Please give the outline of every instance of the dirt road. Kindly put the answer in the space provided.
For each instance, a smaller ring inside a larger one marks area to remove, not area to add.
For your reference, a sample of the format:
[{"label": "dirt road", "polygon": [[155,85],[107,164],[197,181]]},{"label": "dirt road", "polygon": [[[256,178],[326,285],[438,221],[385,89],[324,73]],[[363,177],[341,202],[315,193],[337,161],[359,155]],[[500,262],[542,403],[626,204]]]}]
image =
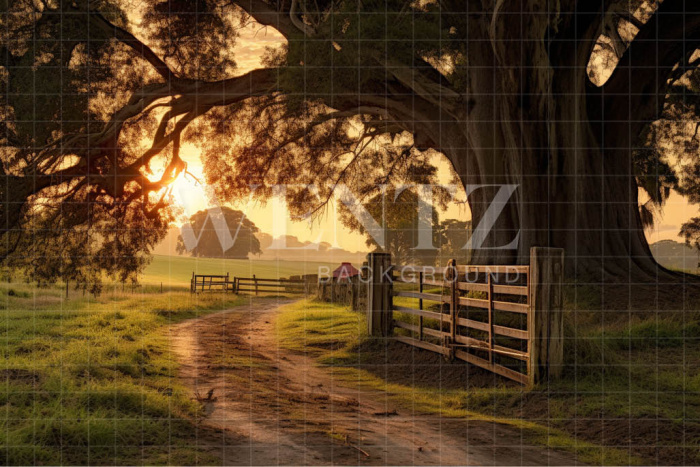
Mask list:
[{"label": "dirt road", "polygon": [[[573,465],[576,461],[572,455],[529,445],[516,429],[489,422],[447,418],[399,409],[388,404],[385,393],[360,391],[338,385],[324,368],[316,366],[311,358],[280,349],[275,338],[274,321],[278,306],[286,302],[265,301],[181,323],[172,329],[173,347],[181,361],[181,378],[195,397],[204,403],[206,409],[200,445],[229,465],[328,464],[355,465]],[[212,429],[221,434],[214,437]]]}]

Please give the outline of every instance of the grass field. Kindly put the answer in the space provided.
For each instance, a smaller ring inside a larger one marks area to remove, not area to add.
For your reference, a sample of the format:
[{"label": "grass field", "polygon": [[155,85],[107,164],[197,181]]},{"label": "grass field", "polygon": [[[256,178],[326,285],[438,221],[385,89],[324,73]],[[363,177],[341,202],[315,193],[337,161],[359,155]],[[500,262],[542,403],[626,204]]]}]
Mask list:
[{"label": "grass field", "polygon": [[154,255],[152,263],[146,269],[141,280],[144,285],[158,285],[163,282],[164,287],[174,288],[181,287],[189,287],[191,277],[193,272],[200,274],[224,274],[229,273],[231,277],[237,276],[242,277],[251,277],[254,273],[257,277],[266,278],[274,278],[287,277],[291,275],[312,274],[317,274],[320,266],[331,267],[331,270],[336,268],[339,264],[295,261],[238,260],[230,259],[195,258],[191,257]]},{"label": "grass field", "polygon": [[191,295],[187,292],[122,294],[106,293],[97,298],[89,296],[65,300],[62,288],[34,289],[27,286],[2,284],[0,288],[0,332],[2,336],[0,374],[0,407],[2,411],[0,435],[0,465],[119,464],[211,464],[217,462],[198,447],[196,421],[202,409],[199,403],[192,401],[175,379],[177,366],[168,344],[167,335],[168,326],[181,320],[247,303],[247,298],[209,294]]},{"label": "grass field", "polygon": [[[303,350],[316,358],[320,364],[329,366],[340,382],[375,391],[384,391],[392,402],[401,407],[452,417],[467,417],[497,421],[519,428],[532,441],[576,452],[580,461],[593,464],[625,465],[630,464],[700,464],[700,322],[695,314],[661,320],[657,317],[640,318],[630,324],[606,327],[604,331],[591,322],[582,323],[576,331],[567,325],[567,369],[563,379],[546,387],[536,387],[531,391],[492,377],[484,387],[444,387],[439,375],[449,368],[439,358],[428,365],[433,369],[422,376],[416,370],[417,351],[399,343],[387,344],[367,339],[365,317],[340,305],[298,302],[285,307],[277,322],[281,347],[296,351]],[[406,365],[404,372],[416,371],[415,379],[412,375],[391,376],[384,363]]]},{"label": "grass field", "polygon": [[[168,348],[167,326],[191,317],[248,303],[249,298],[214,294],[192,295],[185,291],[159,292],[158,277],[169,277],[175,270],[188,271],[182,284],[187,285],[192,268],[232,267],[246,265],[261,276],[297,274],[317,265],[267,262],[196,260],[187,258],[155,257],[148,285],[123,293],[113,286],[97,297],[71,290],[67,301],[64,287],[38,288],[25,284],[0,284],[0,355],[0,408],[3,412],[0,431],[0,464],[207,464],[216,462],[197,446],[197,421],[201,409],[175,380],[177,365]],[[447,364],[438,357],[425,375],[413,374],[416,352],[395,342],[388,346],[367,338],[365,316],[341,306],[304,300],[286,307],[276,322],[281,348],[309,353],[346,384],[383,392],[400,407],[452,417],[468,417],[498,421],[519,428],[532,441],[578,452],[581,462],[611,464],[700,464],[700,313],[687,303],[686,309],[663,313],[619,313],[604,325],[599,305],[580,289],[568,301],[565,354],[567,366],[563,380],[529,390],[493,377],[486,386],[444,386]],[[402,376],[384,371],[386,363],[403,362]]]}]

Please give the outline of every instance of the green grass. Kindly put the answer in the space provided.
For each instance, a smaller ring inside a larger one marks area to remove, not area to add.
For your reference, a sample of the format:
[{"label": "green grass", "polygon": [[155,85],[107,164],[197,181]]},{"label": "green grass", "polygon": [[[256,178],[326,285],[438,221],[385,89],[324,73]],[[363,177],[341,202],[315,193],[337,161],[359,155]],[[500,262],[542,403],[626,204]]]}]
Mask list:
[{"label": "green grass", "polygon": [[[604,333],[594,327],[579,330],[567,343],[568,366],[564,378],[546,387],[537,387],[530,390],[511,385],[450,389],[428,384],[408,385],[384,379],[379,372],[369,372],[365,364],[387,361],[382,342],[371,342],[367,337],[364,316],[339,305],[311,302],[298,302],[284,308],[277,322],[281,345],[290,350],[305,350],[317,359],[319,364],[328,365],[335,378],[360,388],[385,392],[390,400],[399,407],[450,417],[464,417],[501,422],[522,430],[528,439],[548,446],[576,452],[580,461],[595,464],[622,465],[655,462],[654,457],[633,446],[629,449],[622,448],[629,440],[613,438],[615,428],[623,425],[644,431],[642,424],[659,422],[660,438],[653,430],[642,443],[667,445],[662,462],[674,460],[673,450],[685,446],[685,463],[700,463],[700,370],[700,341],[699,322],[690,320],[660,321],[651,318]],[[600,431],[600,418],[611,419],[607,440]],[[576,419],[591,426],[591,432],[574,433]]]},{"label": "green grass", "polygon": [[254,273],[257,277],[266,278],[274,278],[287,277],[291,275],[312,274],[317,274],[319,267],[324,266],[331,267],[332,271],[338,264],[295,261],[243,260],[203,258],[196,258],[181,256],[174,256],[154,255],[153,260],[144,272],[141,282],[145,285],[158,285],[163,282],[164,287],[189,287],[191,277],[193,272],[200,274],[224,274],[229,273],[231,278],[235,276],[244,277],[251,277]]},{"label": "green grass", "polygon": [[[162,284],[163,292],[188,290],[193,272],[201,274],[224,275],[228,272],[231,279],[235,277],[251,277],[255,275],[260,278],[286,278],[293,275],[318,274],[320,268],[330,268],[331,272],[339,263],[273,260],[241,260],[231,259],[197,258],[181,256],[153,255],[152,261],[145,269],[138,279],[139,285],[115,283],[112,278],[105,277],[103,290],[109,292],[130,292],[134,291],[147,292],[159,292]],[[27,278],[22,272],[12,271],[13,283],[23,283]],[[0,282],[5,282],[9,273],[5,270],[0,270]],[[72,281],[70,295],[81,295],[83,292],[72,292],[75,285]],[[24,287],[20,287],[26,293],[34,293]],[[43,289],[38,289],[37,293],[41,295]]]},{"label": "green grass", "polygon": [[2,336],[0,374],[0,409],[3,413],[0,432],[0,464],[211,464],[217,460],[196,447],[196,420],[201,414],[201,405],[191,400],[176,378],[177,366],[174,355],[170,353],[166,332],[170,324],[205,313],[243,304],[247,300],[233,296],[207,295],[192,296],[188,293],[148,294],[105,293],[98,298],[82,297],[65,301],[60,288],[35,290],[21,285],[0,285],[0,332]]},{"label": "green grass", "polygon": [[[198,315],[247,303],[248,299],[227,295],[203,294],[192,296],[186,292],[156,293],[158,286],[150,285],[122,294],[119,287],[108,287],[97,299],[72,290],[67,301],[63,287],[40,289],[24,284],[0,284],[0,353],[0,410],[4,411],[0,433],[0,463],[7,464],[188,464],[217,462],[195,446],[197,422],[202,410],[176,381],[177,363],[169,352],[166,331],[169,325]],[[649,428],[648,437],[633,443],[667,445],[666,452],[685,446],[683,457],[663,456],[660,463],[700,463],[700,317],[692,313],[640,314],[635,318],[597,325],[595,295],[579,290],[567,313],[566,371],[563,380],[527,391],[512,385],[450,389],[423,383],[416,385],[385,379],[380,372],[368,370],[366,364],[386,361],[383,344],[367,339],[364,315],[337,305],[303,300],[285,307],[275,323],[281,347],[309,354],[347,385],[384,392],[398,407],[446,416],[498,421],[522,430],[529,440],[576,452],[580,461],[597,464],[628,464],[656,462],[655,458],[639,448],[618,449],[630,441],[615,436],[615,429],[631,426],[640,433]],[[239,366],[245,370],[240,376],[249,380],[251,370],[261,377],[274,370],[247,355],[230,355],[221,364]],[[252,396],[278,398],[273,387],[261,387]],[[575,422],[594,428],[574,434]],[[600,431],[600,419],[613,420],[612,425]],[[279,410],[292,412],[294,405]],[[408,300],[403,306],[418,306]]]},{"label": "green grass", "polygon": [[333,351],[336,347],[344,349],[360,343],[362,331],[366,325],[362,314],[354,312],[343,306],[309,300],[302,300],[282,307],[281,311],[276,320],[276,335],[282,347],[289,350],[308,353],[315,356],[338,353]]}]

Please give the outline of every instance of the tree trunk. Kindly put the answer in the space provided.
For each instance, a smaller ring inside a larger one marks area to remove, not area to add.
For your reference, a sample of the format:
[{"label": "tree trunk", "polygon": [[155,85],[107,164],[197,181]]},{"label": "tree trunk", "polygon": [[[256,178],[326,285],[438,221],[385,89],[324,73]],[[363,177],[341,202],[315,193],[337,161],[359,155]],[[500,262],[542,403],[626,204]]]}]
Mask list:
[{"label": "tree trunk", "polygon": [[[497,11],[489,24],[479,21],[472,24],[468,54],[470,58],[469,93],[472,103],[468,116],[461,123],[463,142],[443,149],[465,185],[519,185],[517,190],[497,220],[482,249],[473,252],[473,262],[483,264],[526,263],[532,246],[565,248],[567,274],[600,282],[612,279],[626,281],[653,278],[666,271],[656,265],[646,241],[639,213],[637,187],[633,171],[631,147],[637,135],[629,131],[606,138],[606,124],[594,128],[588,116],[587,95],[593,87],[587,76],[586,69],[593,41],[598,31],[591,28],[585,41],[579,38],[554,46],[547,44],[552,20],[541,13],[539,2],[503,2],[502,9],[513,7],[514,11]],[[469,197],[474,229],[483,220],[498,187],[475,190]],[[502,249],[518,236],[517,249]],[[628,113],[619,120],[636,121],[637,117]],[[532,14],[520,11],[527,4]]]}]

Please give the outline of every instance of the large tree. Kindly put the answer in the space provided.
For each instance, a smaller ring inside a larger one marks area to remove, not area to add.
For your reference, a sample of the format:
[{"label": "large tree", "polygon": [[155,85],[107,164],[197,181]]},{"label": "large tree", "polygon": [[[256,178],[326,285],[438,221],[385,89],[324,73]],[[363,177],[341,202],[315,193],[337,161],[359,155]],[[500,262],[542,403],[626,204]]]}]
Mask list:
[{"label": "large tree", "polygon": [[[649,141],[650,127],[669,110],[666,95],[673,86],[695,93],[687,84],[696,67],[694,52],[700,44],[700,2],[688,0],[643,1],[567,0],[442,0],[418,2],[400,0],[172,0],[134,4],[124,1],[16,1],[2,18],[3,96],[4,106],[2,212],[6,255],[11,255],[18,240],[30,230],[32,214],[44,204],[59,212],[64,203],[87,203],[117,217],[130,211],[142,230],[158,236],[168,212],[168,184],[186,168],[178,153],[182,138],[201,145],[206,159],[207,180],[224,197],[271,196],[274,184],[322,182],[320,194],[301,186],[286,193],[297,214],[327,200],[338,183],[348,184],[362,199],[369,200],[395,167],[409,158],[436,153],[446,156],[463,186],[480,188],[468,192],[475,230],[486,215],[500,185],[518,185],[481,249],[472,252],[475,263],[526,262],[533,244],[566,248],[569,272],[603,278],[658,278],[660,273],[644,237],[637,187],[663,193],[653,169],[665,166],[657,154],[641,151]],[[264,68],[238,74],[232,54],[237,29],[250,22],[276,29],[288,40],[284,48],[268,51]],[[496,248],[511,242],[519,231],[517,250]],[[77,223],[90,226],[90,210]],[[165,167],[156,178],[148,173],[156,166]]]},{"label": "large tree", "polygon": [[[178,236],[176,247],[178,254],[190,253],[193,257],[227,258],[238,259],[249,259],[249,254],[260,255],[262,252],[260,242],[255,234],[259,232],[258,227],[240,211],[227,207],[222,207],[213,212],[206,210],[200,210],[189,218],[189,226],[193,233],[192,239],[197,238],[189,245],[181,235]],[[223,233],[224,229],[228,230],[229,235]]]}]

